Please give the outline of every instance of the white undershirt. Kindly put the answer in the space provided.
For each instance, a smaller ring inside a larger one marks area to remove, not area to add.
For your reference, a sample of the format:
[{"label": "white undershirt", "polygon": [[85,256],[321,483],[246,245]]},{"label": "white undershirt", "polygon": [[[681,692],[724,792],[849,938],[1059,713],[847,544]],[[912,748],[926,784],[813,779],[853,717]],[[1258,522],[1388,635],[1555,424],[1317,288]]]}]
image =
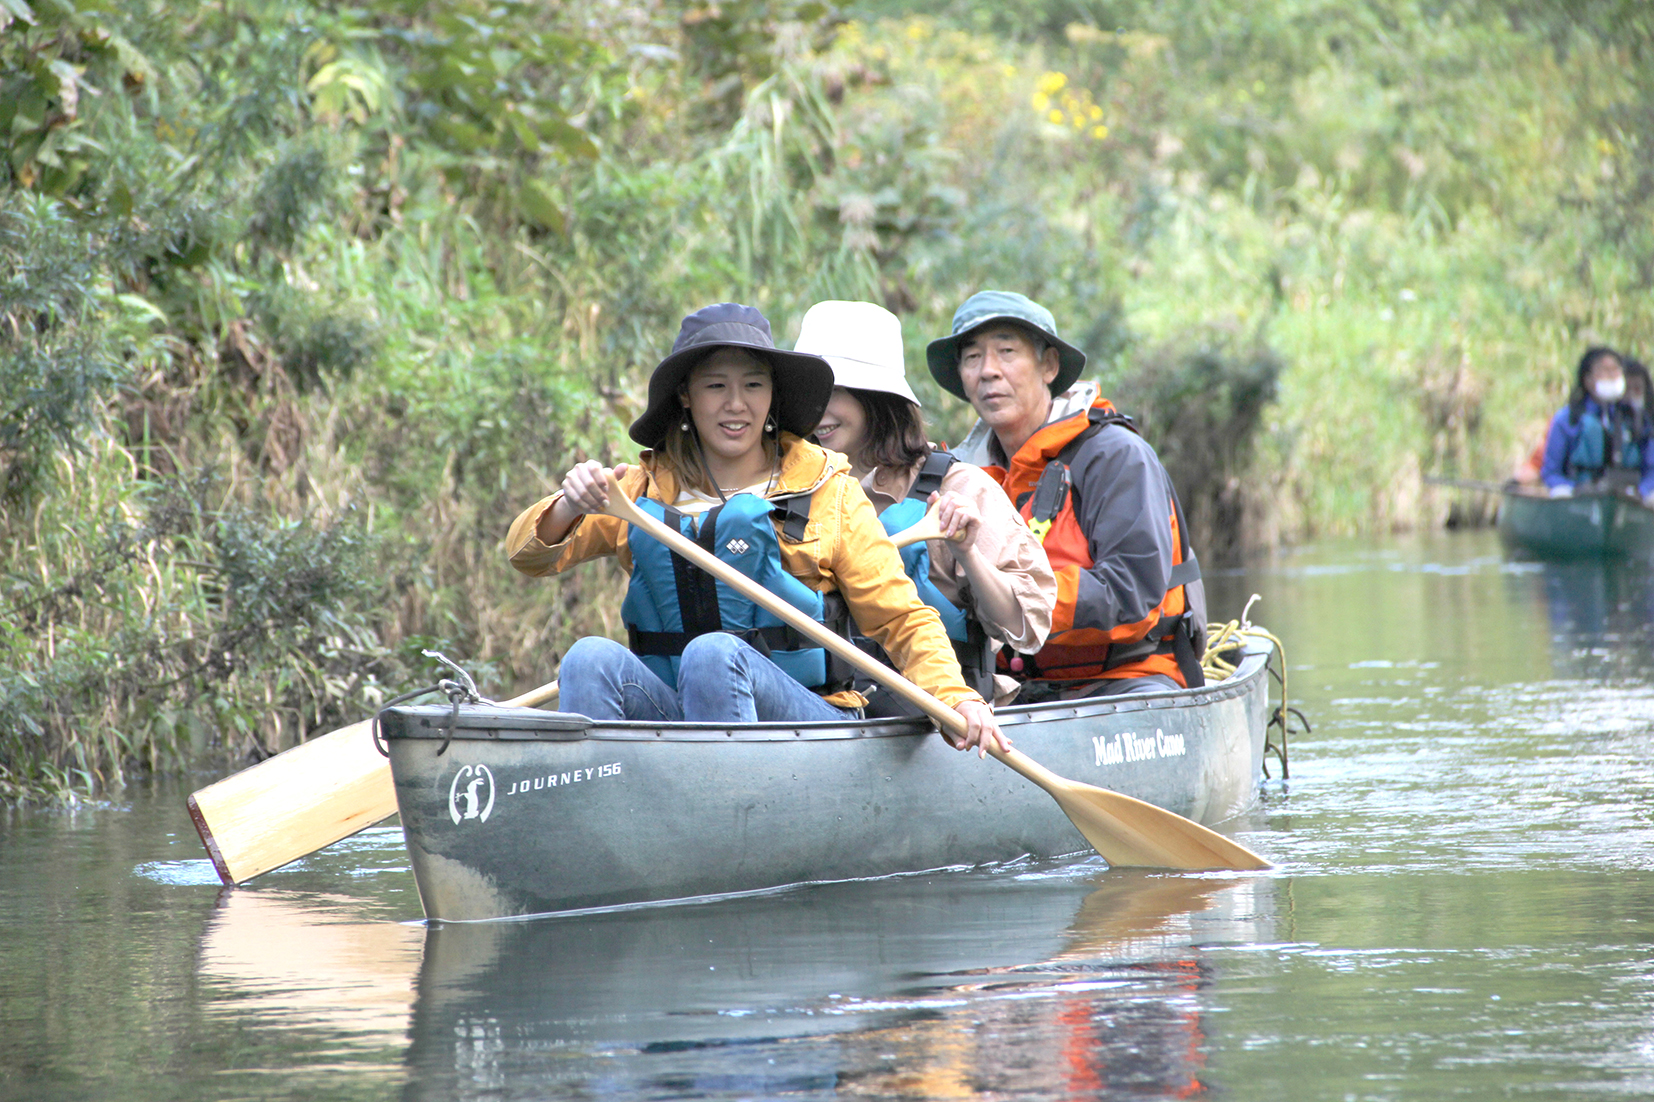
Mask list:
[{"label": "white undershirt", "polygon": [[[724,503],[717,496],[705,494],[693,489],[686,488],[681,491],[673,505],[680,512],[690,516],[698,516]],[[749,493],[765,498],[772,487],[772,479],[767,479],[734,490],[724,489],[725,497],[732,497],[740,493]]]}]

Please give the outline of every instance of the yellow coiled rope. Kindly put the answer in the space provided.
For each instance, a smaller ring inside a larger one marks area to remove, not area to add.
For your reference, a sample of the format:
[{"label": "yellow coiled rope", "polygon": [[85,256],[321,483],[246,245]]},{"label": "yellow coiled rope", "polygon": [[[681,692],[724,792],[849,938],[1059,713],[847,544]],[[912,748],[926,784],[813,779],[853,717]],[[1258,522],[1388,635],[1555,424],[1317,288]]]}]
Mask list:
[{"label": "yellow coiled rope", "polygon": [[[1289,706],[1287,674],[1284,645],[1273,633],[1250,623],[1249,614],[1253,604],[1261,598],[1254,593],[1244,608],[1240,618],[1226,623],[1207,623],[1207,643],[1202,665],[1203,672],[1208,683],[1223,681],[1234,675],[1238,666],[1239,653],[1244,646],[1243,639],[1250,637],[1267,639],[1274,645],[1270,671],[1280,683],[1281,700],[1269,723],[1270,728],[1279,728],[1279,743],[1266,736],[1265,754],[1273,753],[1280,760],[1283,781],[1289,777],[1288,750],[1289,717],[1297,717],[1306,733],[1311,728],[1301,712]],[[1236,660],[1232,661],[1226,655],[1234,655]]]}]

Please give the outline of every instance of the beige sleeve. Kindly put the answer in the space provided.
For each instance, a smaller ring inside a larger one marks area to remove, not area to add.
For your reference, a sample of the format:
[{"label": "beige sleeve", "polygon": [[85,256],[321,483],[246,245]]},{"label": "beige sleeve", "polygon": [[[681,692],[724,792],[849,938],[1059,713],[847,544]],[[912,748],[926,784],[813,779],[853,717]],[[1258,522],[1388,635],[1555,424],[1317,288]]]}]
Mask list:
[{"label": "beige sleeve", "polygon": [[[975,544],[985,558],[996,567],[1010,587],[1022,614],[1019,623],[998,625],[974,607],[970,609],[993,640],[1028,655],[1040,651],[1048,637],[1057,596],[1057,581],[1045,552],[998,484],[978,467],[958,461],[950,467],[941,484],[942,492],[956,492],[974,504],[983,520]],[[951,552],[951,545],[940,539],[929,543],[931,553],[930,580],[957,606],[969,588],[964,569]]]}]

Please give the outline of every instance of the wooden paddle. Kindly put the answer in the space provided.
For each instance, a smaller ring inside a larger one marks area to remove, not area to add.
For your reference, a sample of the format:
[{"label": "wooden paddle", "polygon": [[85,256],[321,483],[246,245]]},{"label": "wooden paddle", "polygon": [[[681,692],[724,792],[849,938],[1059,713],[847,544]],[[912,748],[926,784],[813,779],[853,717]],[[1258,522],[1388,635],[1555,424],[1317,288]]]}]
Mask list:
[{"label": "wooden paddle", "polygon": [[[1084,837],[1111,865],[1202,870],[1250,870],[1270,867],[1266,860],[1235,842],[1186,818],[1132,797],[1062,778],[1015,749],[1002,751],[990,742],[984,744],[989,753],[1052,795]],[[916,706],[955,738],[963,738],[967,725],[961,715],[686,538],[639,509],[608,472],[607,481],[608,504],[604,512],[635,525],[691,563],[715,577]]]},{"label": "wooden paddle", "polygon": [[1493,493],[1501,493],[1508,489],[1518,491],[1523,488],[1519,484],[1431,475],[1424,475],[1420,478],[1425,484]]},{"label": "wooden paddle", "polygon": [[946,538],[938,520],[936,511],[933,507],[918,522],[890,537],[897,548],[904,548],[916,542]]},{"label": "wooden paddle", "polygon": [[[330,845],[397,812],[397,806],[389,763],[374,744],[371,718],[314,738],[191,794],[186,805],[219,876],[227,885],[236,885]],[[502,703],[512,707],[533,707],[553,701],[560,691],[555,681]]]}]

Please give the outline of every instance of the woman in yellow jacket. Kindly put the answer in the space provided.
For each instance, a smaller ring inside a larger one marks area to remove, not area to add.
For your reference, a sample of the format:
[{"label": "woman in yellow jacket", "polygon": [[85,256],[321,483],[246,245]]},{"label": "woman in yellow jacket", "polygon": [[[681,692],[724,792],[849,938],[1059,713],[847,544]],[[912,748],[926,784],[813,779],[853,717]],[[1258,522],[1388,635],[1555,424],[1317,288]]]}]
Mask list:
[{"label": "woman in yellow jacket", "polygon": [[[988,704],[964,682],[951,644],[936,611],[921,601],[879,519],[843,458],[801,439],[816,426],[833,388],[833,371],[821,357],[775,349],[767,320],[752,307],[728,303],[705,307],[685,319],[672,351],[651,374],[648,408],[630,427],[630,437],[646,449],[638,461],[612,470],[624,493],[669,525],[820,621],[847,635],[846,608],[860,633],[878,642],[908,679],[960,713],[968,727],[961,749],[989,740],[1006,745]],[[854,718],[865,703],[842,668],[825,652],[627,523],[600,513],[607,503],[605,468],[589,461],[568,472],[559,491],[523,511],[511,526],[507,545],[513,567],[534,577],[561,572],[586,559],[615,554],[631,575],[623,611],[630,646],[591,636],[571,646],[560,668],[563,708],[600,719],[777,723]]]}]

